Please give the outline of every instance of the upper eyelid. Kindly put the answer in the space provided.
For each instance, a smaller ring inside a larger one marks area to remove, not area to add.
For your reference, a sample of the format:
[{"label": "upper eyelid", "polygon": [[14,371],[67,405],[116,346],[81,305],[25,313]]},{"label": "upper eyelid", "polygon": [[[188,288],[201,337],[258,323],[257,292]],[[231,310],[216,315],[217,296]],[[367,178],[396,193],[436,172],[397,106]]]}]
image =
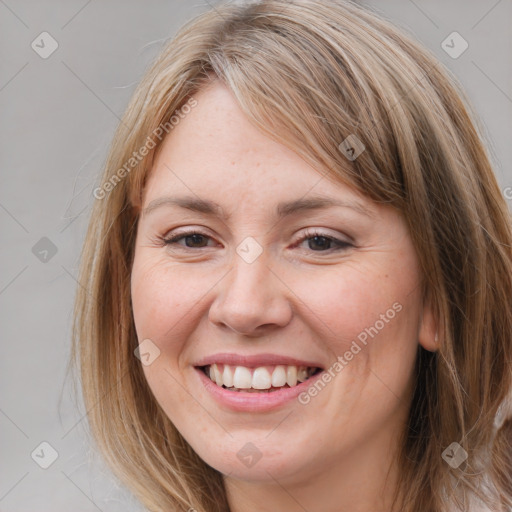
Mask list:
[{"label": "upper eyelid", "polygon": [[[188,234],[199,234],[213,238],[216,236],[208,233],[208,228],[202,227],[184,227],[182,228],[178,227],[171,230],[167,231],[163,238],[167,238],[175,236],[184,236]],[[339,237],[343,237],[352,238],[347,234],[329,233],[327,228],[315,227],[311,227],[301,228],[303,232],[302,236],[309,233],[321,232],[323,236]],[[178,231],[178,233],[174,233],[174,231]],[[179,230],[183,229],[183,231]]]}]

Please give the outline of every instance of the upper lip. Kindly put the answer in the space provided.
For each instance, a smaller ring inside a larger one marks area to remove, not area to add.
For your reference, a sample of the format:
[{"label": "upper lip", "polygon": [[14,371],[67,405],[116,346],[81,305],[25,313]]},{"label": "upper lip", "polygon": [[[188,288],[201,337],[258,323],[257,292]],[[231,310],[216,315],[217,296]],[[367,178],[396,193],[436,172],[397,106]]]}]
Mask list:
[{"label": "upper lip", "polygon": [[296,358],[283,355],[267,353],[251,355],[243,355],[231,353],[218,353],[203,357],[193,365],[198,367],[211,365],[215,363],[236,366],[242,366],[254,368],[264,366],[284,365],[295,366],[317,367],[323,369],[322,365],[316,362],[312,361],[301,360]]}]

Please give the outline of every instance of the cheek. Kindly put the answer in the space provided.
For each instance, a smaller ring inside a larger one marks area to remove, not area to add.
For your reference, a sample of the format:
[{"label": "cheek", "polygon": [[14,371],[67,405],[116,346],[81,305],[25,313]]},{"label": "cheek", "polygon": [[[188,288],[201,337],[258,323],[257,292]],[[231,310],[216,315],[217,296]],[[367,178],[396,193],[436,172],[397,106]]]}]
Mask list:
[{"label": "cheek", "polygon": [[416,306],[415,302],[416,272],[406,267],[399,269],[391,263],[379,264],[373,262],[366,264],[348,265],[330,269],[322,269],[314,275],[298,276],[293,285],[294,292],[303,302],[302,314],[309,318],[314,330],[322,332],[334,343],[337,353],[349,348],[351,340],[358,339],[364,342],[365,336],[370,340],[368,331],[388,331],[398,328],[404,318],[413,314]]},{"label": "cheek", "polygon": [[192,278],[190,272],[182,266],[180,268],[155,255],[147,254],[142,250],[140,254],[136,256],[132,270],[131,287],[132,305],[136,329],[139,340],[146,338],[155,339],[160,345],[168,339],[180,337],[189,330],[190,325],[197,320],[193,311],[199,311],[198,305],[209,288],[202,278],[195,272]]},{"label": "cheek", "polygon": [[420,307],[420,292],[416,262],[408,253],[398,258],[401,264],[390,258],[373,258],[366,263],[350,264],[333,269],[323,269],[315,277],[309,276],[296,280],[294,290],[299,297],[306,297],[301,315],[307,319],[311,329],[329,351],[333,366],[338,361],[334,374],[344,376],[334,380],[345,389],[352,389],[355,394],[364,388],[369,392],[389,394],[389,390],[398,395],[402,394],[407,388],[416,357]]},{"label": "cheek", "polygon": [[332,271],[318,279],[306,279],[297,295],[307,297],[307,302],[301,314],[307,317],[310,328],[329,352],[332,362],[329,368],[332,377],[325,386],[320,385],[303,396],[304,413],[313,415],[323,412],[326,432],[345,431],[346,437],[333,443],[341,449],[344,442],[361,443],[365,436],[374,435],[374,429],[388,423],[393,416],[402,414],[401,406],[408,403],[407,396],[411,387],[417,348],[417,333],[419,317],[419,295],[416,280],[417,275],[415,266],[387,264],[378,265],[373,262],[367,265],[348,265]]},{"label": "cheek", "polygon": [[[167,413],[190,405],[190,397],[177,382],[181,382],[183,378],[179,364],[180,357],[198,319],[195,312],[199,310],[198,303],[205,290],[181,268],[171,265],[154,249],[139,248],[134,260],[131,277],[131,293],[134,322],[139,343],[149,338],[158,348],[159,354],[149,365],[143,365],[143,371],[148,384],[156,400]],[[180,419],[168,414],[173,422]]]}]

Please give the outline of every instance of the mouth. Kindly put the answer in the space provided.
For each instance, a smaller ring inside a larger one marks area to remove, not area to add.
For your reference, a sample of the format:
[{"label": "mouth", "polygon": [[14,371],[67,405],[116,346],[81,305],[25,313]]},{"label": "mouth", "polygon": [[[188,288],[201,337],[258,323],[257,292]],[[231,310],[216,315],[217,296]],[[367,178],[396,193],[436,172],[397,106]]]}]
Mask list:
[{"label": "mouth", "polygon": [[321,367],[314,367],[291,365],[276,365],[252,367],[216,363],[197,367],[196,368],[204,373],[208,379],[223,389],[238,393],[242,392],[247,393],[270,393],[297,386],[323,371]]}]

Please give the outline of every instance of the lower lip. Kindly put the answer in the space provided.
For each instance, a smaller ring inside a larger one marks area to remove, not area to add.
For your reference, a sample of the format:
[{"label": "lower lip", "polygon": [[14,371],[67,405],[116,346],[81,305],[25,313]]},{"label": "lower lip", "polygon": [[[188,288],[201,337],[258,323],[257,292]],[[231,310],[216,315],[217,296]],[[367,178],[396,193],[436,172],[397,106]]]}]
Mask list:
[{"label": "lower lip", "polygon": [[219,386],[214,382],[208,378],[202,369],[195,368],[203,385],[206,389],[218,403],[229,408],[237,411],[254,412],[267,411],[276,409],[297,398],[297,396],[308,389],[317,379],[321,378],[323,372],[319,372],[305,381],[297,385],[292,387],[270,392],[255,392],[231,391]]}]

